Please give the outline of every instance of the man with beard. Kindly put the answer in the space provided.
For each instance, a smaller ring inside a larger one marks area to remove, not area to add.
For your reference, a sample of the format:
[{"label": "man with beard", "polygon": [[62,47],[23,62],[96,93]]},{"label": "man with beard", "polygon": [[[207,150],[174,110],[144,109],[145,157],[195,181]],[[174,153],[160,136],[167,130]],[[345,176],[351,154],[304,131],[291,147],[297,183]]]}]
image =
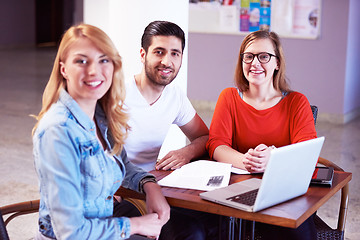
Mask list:
[{"label": "man with beard", "polygon": [[[206,153],[205,145],[208,139],[208,128],[196,112],[186,95],[182,91],[176,84],[169,84],[174,80],[178,73],[181,66],[185,40],[184,33],[180,27],[174,23],[163,21],[156,21],[149,24],[145,29],[142,37],[140,54],[143,65],[142,71],[127,82],[125,104],[130,114],[130,119],[129,124],[131,128],[127,139],[125,145],[129,160],[146,171],[156,170],[172,170],[180,167],[194,159],[198,158]],[[175,124],[179,126],[182,131],[187,137],[191,143],[184,147],[175,151],[171,151],[161,159],[157,160],[159,152],[171,124]]]},{"label": "man with beard", "polygon": [[[141,41],[141,47],[140,54],[143,65],[142,71],[127,82],[125,106],[128,110],[130,118],[128,123],[131,129],[125,142],[125,148],[128,158],[131,162],[147,171],[156,169],[169,170],[178,168],[189,162],[202,156],[206,153],[205,145],[208,139],[208,128],[198,115],[187,97],[176,84],[170,84],[178,74],[182,61],[183,52],[185,45],[185,36],[183,30],[176,24],[165,21],[153,21],[145,29]],[[219,216],[186,209],[172,207],[169,222],[163,226],[159,239],[218,239]],[[180,149],[170,152],[161,159],[157,160],[160,149],[172,123],[178,125],[190,141],[188,145]],[[123,200],[120,204],[129,206],[129,202]]]}]

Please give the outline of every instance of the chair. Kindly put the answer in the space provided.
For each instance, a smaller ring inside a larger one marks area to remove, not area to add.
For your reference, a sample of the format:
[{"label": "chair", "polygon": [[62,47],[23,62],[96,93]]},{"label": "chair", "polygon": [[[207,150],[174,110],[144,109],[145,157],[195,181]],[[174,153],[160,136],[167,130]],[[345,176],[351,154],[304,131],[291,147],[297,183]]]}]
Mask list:
[{"label": "chair", "polygon": [[123,199],[129,202],[135,206],[140,213],[141,215],[145,215],[147,214],[147,210],[146,203],[145,201],[141,199],[129,198],[125,198]]},{"label": "chair", "polygon": [[315,126],[316,124],[316,123],[318,112],[318,107],[314,105],[311,105],[311,109],[313,114],[314,122]]},{"label": "chair", "polygon": [[[317,232],[317,239],[320,240],[324,239],[329,240],[327,239],[332,239],[336,240],[339,239],[343,240],[344,238],[344,233],[346,221],[347,212],[348,204],[349,196],[348,198],[349,188],[349,184],[346,184],[341,190],[341,196],[339,212],[338,217],[337,227],[338,228],[334,229],[329,226],[317,215],[315,215],[314,219],[315,225]],[[344,170],[332,162],[323,158],[320,157],[318,163],[319,164],[330,167],[333,167],[335,171],[344,171]]]},{"label": "chair", "polygon": [[3,220],[3,218],[0,210],[0,217],[1,215],[0,224],[0,239],[5,240],[9,240],[9,237],[6,229],[5,224]]},{"label": "chair", "polygon": [[[329,226],[316,214],[314,218],[315,225],[317,232],[317,240],[327,239],[325,240],[332,239],[344,239],[344,233],[347,213],[348,199],[349,185],[347,184],[341,189],[341,196],[339,213],[338,218],[337,228],[333,229]],[[337,171],[345,171],[334,163],[326,159],[320,157],[317,163],[329,167],[333,167]],[[314,120],[315,125],[316,123],[318,112],[318,107],[314,105],[311,105],[311,109],[313,114]]]},{"label": "chair", "polygon": [[[22,215],[27,214],[38,212],[40,199],[36,199],[38,200],[27,201],[8,205],[1,207],[0,208],[0,213],[1,217],[0,222],[0,239],[8,240],[9,238],[6,228],[7,224],[13,219],[18,216]],[[3,216],[8,215],[8,214],[12,214],[11,215],[7,217],[5,221],[4,222]]]},{"label": "chair", "polygon": [[[13,219],[18,216],[38,212],[39,208],[40,201],[38,198],[37,200],[27,201],[8,205],[1,207],[0,208],[0,240],[9,240],[9,237],[6,228],[7,224]],[[143,205],[145,202],[141,202],[136,199],[135,200],[135,201],[130,200],[130,202],[134,204],[139,210],[142,215],[146,214],[146,212],[143,212],[146,207],[147,206]],[[148,240],[150,239],[139,235],[133,235],[131,239],[136,240]],[[3,215],[9,215],[7,214],[11,214],[11,215],[7,217],[5,221],[4,222]]]}]

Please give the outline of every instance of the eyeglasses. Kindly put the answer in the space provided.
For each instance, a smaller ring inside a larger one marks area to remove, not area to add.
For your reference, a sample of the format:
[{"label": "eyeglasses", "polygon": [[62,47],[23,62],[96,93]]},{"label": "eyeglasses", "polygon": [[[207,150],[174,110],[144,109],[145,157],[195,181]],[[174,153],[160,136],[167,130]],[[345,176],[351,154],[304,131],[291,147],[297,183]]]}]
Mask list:
[{"label": "eyeglasses", "polygon": [[241,54],[242,61],[245,63],[252,63],[252,60],[253,62],[255,56],[256,56],[259,62],[265,64],[263,63],[268,63],[271,59],[271,57],[276,57],[276,58],[278,57],[274,55],[266,52],[262,52],[257,54],[249,53],[250,52],[246,52]]}]

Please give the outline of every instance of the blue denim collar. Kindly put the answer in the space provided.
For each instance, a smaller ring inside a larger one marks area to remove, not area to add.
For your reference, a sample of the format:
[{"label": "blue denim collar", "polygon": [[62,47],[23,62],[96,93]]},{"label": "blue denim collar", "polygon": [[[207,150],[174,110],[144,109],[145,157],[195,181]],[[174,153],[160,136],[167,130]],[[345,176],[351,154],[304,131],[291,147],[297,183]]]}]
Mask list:
[{"label": "blue denim collar", "polygon": [[97,126],[98,126],[102,136],[105,141],[107,145],[107,149],[111,150],[113,146],[113,139],[111,135],[111,132],[108,131],[108,125],[107,118],[103,109],[99,101],[96,106],[95,114],[95,118]]},{"label": "blue denim collar", "polygon": [[86,130],[94,133],[95,135],[96,128],[95,124],[85,113],[80,107],[76,101],[71,97],[65,89],[62,89],[60,93],[59,100],[61,102],[65,105],[80,125]]}]

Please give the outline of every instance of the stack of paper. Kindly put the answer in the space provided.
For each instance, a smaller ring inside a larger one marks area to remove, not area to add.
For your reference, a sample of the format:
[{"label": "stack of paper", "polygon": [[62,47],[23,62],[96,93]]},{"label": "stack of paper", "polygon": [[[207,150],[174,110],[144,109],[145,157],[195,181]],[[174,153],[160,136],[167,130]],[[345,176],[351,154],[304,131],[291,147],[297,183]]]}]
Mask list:
[{"label": "stack of paper", "polygon": [[230,179],[232,164],[223,163],[207,160],[198,160],[185,165],[179,169],[176,170],[158,182],[162,186],[174,187],[192,189],[208,191],[223,187],[228,186]]},{"label": "stack of paper", "polygon": [[241,168],[232,167],[232,168],[231,172],[235,174],[239,174],[241,175],[248,174],[252,174],[246,170],[240,169]]}]

